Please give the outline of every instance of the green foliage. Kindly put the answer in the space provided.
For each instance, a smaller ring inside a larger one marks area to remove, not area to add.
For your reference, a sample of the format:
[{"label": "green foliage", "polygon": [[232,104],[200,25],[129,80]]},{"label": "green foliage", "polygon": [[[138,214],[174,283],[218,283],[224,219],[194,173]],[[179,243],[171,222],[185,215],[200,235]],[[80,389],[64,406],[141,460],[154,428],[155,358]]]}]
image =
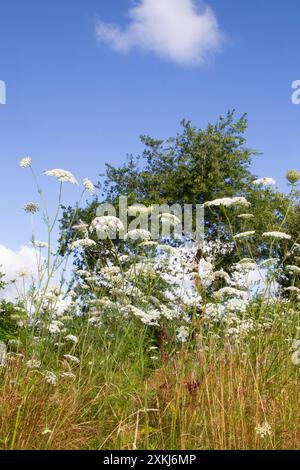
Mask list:
[{"label": "green foliage", "polygon": [[[257,259],[267,258],[270,254],[269,247],[261,243],[261,233],[274,230],[285,230],[298,239],[300,228],[299,194],[293,192],[292,197],[271,187],[262,188],[252,184],[256,176],[250,171],[253,156],[259,153],[246,147],[245,133],[248,123],[246,116],[236,119],[235,112],[231,111],[224,117],[220,117],[216,124],[208,124],[205,129],[198,129],[188,121],[182,121],[182,130],[176,136],[165,141],[154,139],[148,136],[142,136],[141,140],[145,147],[141,155],[128,157],[126,163],[119,168],[108,164],[103,189],[103,200],[114,204],[120,195],[127,195],[128,203],[159,204],[200,204],[218,198],[237,196],[244,196],[251,204],[249,211],[254,217],[247,221],[237,218],[238,214],[245,211],[230,210],[225,214],[221,211],[206,210],[205,217],[206,239],[211,240],[232,241],[232,236],[243,231],[256,230],[256,235],[252,249],[252,256]],[[67,250],[74,233],[67,228],[73,218],[76,222],[83,221],[89,224],[95,216],[97,204],[100,202],[96,199],[85,208],[78,210],[71,207],[65,208],[61,223],[61,238],[62,254]],[[76,264],[93,266],[97,260],[92,255],[83,260],[80,256],[76,260]],[[224,257],[220,260],[220,267],[231,263],[235,260]],[[250,256],[242,246],[237,256]],[[109,251],[109,247],[104,242],[103,250]],[[279,255],[283,259],[287,254],[281,251]],[[118,249],[123,250],[122,244]]]},{"label": "green foliage", "polygon": [[[4,301],[0,298],[0,340],[6,341],[5,340],[14,338],[17,334],[17,330],[16,323],[11,317],[14,312],[14,307],[12,303]],[[4,276],[0,271],[0,291],[4,289],[5,283],[3,280]],[[0,294],[1,297],[1,291]]]},{"label": "green foliage", "polygon": [[13,304],[0,300],[0,340],[4,340],[16,338],[18,334],[16,322],[12,319],[11,315],[13,315],[15,310]]},{"label": "green foliage", "polygon": [[107,164],[107,176],[104,186],[108,201],[114,202],[120,194],[127,195],[132,202],[140,202],[146,204],[175,203],[200,204],[217,197],[232,196],[244,191],[252,177],[249,167],[251,163],[251,155],[257,153],[245,147],[245,140],[244,133],[247,127],[247,120],[245,116],[236,121],[234,112],[229,112],[226,117],[221,117],[215,125],[209,124],[205,130],[195,128],[189,121],[182,121],[182,130],[175,138],[171,138],[166,141],[156,140],[148,136],[141,137],[141,141],[146,146],[141,156],[135,158],[131,156],[123,167],[117,168]]}]

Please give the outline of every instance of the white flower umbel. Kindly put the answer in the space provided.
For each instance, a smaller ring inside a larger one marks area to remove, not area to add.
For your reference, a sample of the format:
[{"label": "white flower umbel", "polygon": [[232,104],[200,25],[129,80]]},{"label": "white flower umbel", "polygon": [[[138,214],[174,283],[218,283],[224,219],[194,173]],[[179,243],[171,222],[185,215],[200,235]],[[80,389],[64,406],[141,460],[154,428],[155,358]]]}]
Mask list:
[{"label": "white flower umbel", "polygon": [[244,299],[247,295],[248,294],[244,291],[239,290],[231,287],[225,287],[219,290],[220,291],[215,292],[214,297],[217,299],[223,299],[227,297],[236,297]]},{"label": "white flower umbel", "polygon": [[58,379],[55,373],[54,373],[50,371],[46,371],[45,374],[45,381],[49,384],[56,387]]},{"label": "white flower umbel", "polygon": [[32,244],[33,246],[37,248],[48,248],[48,243],[42,241],[34,240],[33,239]]},{"label": "white flower umbel", "polygon": [[69,334],[70,335],[68,335],[64,338],[68,341],[73,342],[71,343],[77,344],[79,340],[77,336]]},{"label": "white flower umbel", "polygon": [[198,266],[198,274],[201,281],[204,286],[207,287],[211,284],[213,279],[212,278],[213,268],[214,270],[212,263],[209,262],[204,259],[201,259]]},{"label": "white flower umbel", "polygon": [[254,271],[258,269],[258,265],[255,262],[251,261],[247,262],[242,260],[242,261],[236,264],[236,269],[243,271]]},{"label": "white flower umbel", "polygon": [[64,372],[60,374],[61,377],[66,378],[71,380],[75,380],[76,379],[76,375],[71,372]]},{"label": "white flower umbel", "polygon": [[262,234],[263,239],[264,238],[268,238],[282,240],[291,240],[292,236],[283,232],[275,231],[271,232],[266,232]]},{"label": "white flower umbel", "polygon": [[256,186],[272,186],[276,185],[276,182],[273,178],[265,177],[263,178],[262,178],[254,180],[252,184]]},{"label": "white flower umbel", "polygon": [[295,350],[300,350],[300,340],[294,340],[292,344],[292,349]]},{"label": "white flower umbel", "polygon": [[145,324],[150,326],[153,325],[157,325],[157,321],[160,317],[161,316],[161,312],[157,310],[153,309],[147,312],[136,307],[132,305],[128,305],[128,306],[122,308],[120,312],[127,316],[131,314],[138,318]]},{"label": "white flower umbel", "polygon": [[80,221],[80,223],[76,225],[72,226],[72,229],[75,231],[82,232],[86,232],[88,228],[88,224],[84,223],[85,222]]},{"label": "white flower umbel", "polygon": [[255,431],[257,435],[263,439],[268,436],[271,436],[272,432],[272,429],[270,425],[266,422],[264,424],[257,426],[256,425]]},{"label": "white flower umbel", "polygon": [[144,241],[149,241],[151,238],[151,234],[148,230],[142,229],[135,229],[128,232],[125,237],[125,240],[131,240],[135,241],[139,240]]},{"label": "white flower umbel", "polygon": [[28,202],[30,203],[25,204],[23,208],[26,213],[33,214],[37,213],[39,210],[39,204],[32,202]]},{"label": "white flower umbel", "polygon": [[42,432],[42,435],[45,435],[52,434],[53,431],[47,428]]},{"label": "white flower umbel", "polygon": [[53,320],[50,324],[48,328],[48,330],[50,334],[55,335],[60,334],[61,330],[62,327],[64,326],[62,322]]},{"label": "white flower umbel", "polygon": [[241,241],[250,239],[254,236],[256,232],[254,231],[249,231],[245,232],[242,232],[237,234],[232,238],[237,241]]},{"label": "white flower umbel", "polygon": [[146,216],[150,214],[152,209],[143,205],[136,204],[129,207],[128,208],[128,215],[132,217],[136,217],[138,215],[142,215]]},{"label": "white flower umbel", "polygon": [[268,258],[268,259],[261,261],[260,264],[261,267],[272,267],[278,264],[279,263],[279,259],[275,258]]},{"label": "white flower umbel", "polygon": [[0,367],[4,367],[6,363],[7,349],[6,344],[4,342],[0,341]]},{"label": "white flower umbel", "polygon": [[33,359],[29,360],[28,360],[26,364],[28,368],[32,369],[36,369],[41,367],[41,361]]},{"label": "white flower umbel", "polygon": [[241,207],[239,206],[246,207],[250,207],[251,204],[243,197],[234,197],[228,198],[224,197],[226,198],[222,198],[211,201],[206,202],[203,207],[217,207],[221,206],[226,207]]},{"label": "white flower umbel", "polygon": [[244,214],[239,214],[237,217],[240,219],[246,220],[250,220],[255,218],[253,214],[247,213],[242,213]]},{"label": "white flower umbel", "polygon": [[294,265],[289,265],[288,267],[287,265],[287,270],[291,273],[295,275],[300,275],[300,268],[298,266]]},{"label": "white flower umbel", "polygon": [[183,343],[187,342],[189,335],[189,333],[188,329],[183,326],[182,326],[177,330],[176,334],[176,337],[179,342]]},{"label": "white flower umbel", "polygon": [[28,168],[30,167],[32,162],[32,158],[30,157],[25,157],[20,160],[19,165],[22,168]]},{"label": "white flower umbel", "polygon": [[92,222],[90,226],[90,232],[92,233],[96,231],[97,235],[99,239],[108,238],[106,237],[114,238],[118,232],[124,231],[124,226],[120,219],[114,216],[102,216],[100,217],[96,217]]},{"label": "white flower umbel", "polygon": [[289,286],[291,287],[287,287],[283,289],[285,292],[289,292],[297,294],[300,294],[300,289],[298,287],[294,286]]},{"label": "white flower umbel", "polygon": [[60,169],[52,169],[54,170],[49,170],[44,173],[46,175],[44,176],[54,177],[59,181],[62,183],[66,182],[71,184],[78,185],[78,183],[76,179],[72,173],[66,170]]},{"label": "white flower umbel", "polygon": [[161,217],[159,217],[162,224],[170,224],[175,226],[180,224],[181,222],[179,218],[175,215],[170,213],[164,213],[159,216]]},{"label": "white flower umbel", "polygon": [[88,248],[90,248],[96,246],[96,242],[88,238],[84,238],[86,239],[82,239],[74,241],[71,245],[71,249],[73,250],[83,248],[83,249]]},{"label": "white flower umbel", "polygon": [[299,366],[300,364],[300,349],[297,350],[292,354],[291,359],[292,363],[297,366]]},{"label": "white flower umbel", "polygon": [[145,241],[140,244],[140,247],[149,248],[154,248],[158,247],[158,242],[152,241]]},{"label": "white flower umbel", "polygon": [[229,274],[222,269],[218,271],[215,271],[212,275],[212,280],[214,281],[218,279],[223,279],[226,283],[230,283],[231,282],[231,278],[230,278]]},{"label": "white flower umbel", "polygon": [[297,170],[289,170],[286,175],[286,177],[290,184],[294,185],[297,184],[300,180],[300,172]]},{"label": "white flower umbel", "polygon": [[87,178],[86,177],[83,181],[83,183],[85,190],[91,194],[94,194],[96,190],[96,189],[93,183]]},{"label": "white flower umbel", "polygon": [[65,354],[63,357],[71,362],[71,363],[78,364],[80,363],[80,360],[76,357],[72,355],[68,354]]}]

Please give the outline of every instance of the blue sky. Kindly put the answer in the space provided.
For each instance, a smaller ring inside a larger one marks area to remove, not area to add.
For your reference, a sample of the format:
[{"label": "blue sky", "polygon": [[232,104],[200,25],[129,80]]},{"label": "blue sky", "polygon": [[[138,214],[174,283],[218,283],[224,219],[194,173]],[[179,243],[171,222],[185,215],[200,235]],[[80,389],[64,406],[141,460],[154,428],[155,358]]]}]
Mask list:
[{"label": "blue sky", "polygon": [[[247,112],[249,117],[248,145],[263,152],[264,156],[255,158],[253,168],[258,175],[275,177],[283,189],[285,169],[299,167],[299,151],[300,107],[291,104],[291,82],[300,78],[300,68],[298,52],[300,5],[298,0],[215,0],[206,0],[219,24],[218,32],[223,38],[220,50],[203,63],[190,63],[186,64],[148,49],[131,46],[124,52],[113,50],[108,40],[97,41],[96,32],[97,20],[118,25],[124,29],[129,22],[128,11],[133,5],[130,0],[43,0],[1,0],[0,15],[0,79],[7,83],[7,104],[0,107],[0,149],[1,169],[0,199],[1,227],[0,244],[16,250],[19,246],[27,243],[30,236],[30,224],[21,209],[25,202],[37,200],[28,173],[18,167],[18,159],[31,154],[37,173],[52,168],[70,169],[79,180],[87,176],[96,182],[106,163],[121,164],[127,154],[140,152],[139,135],[144,134],[165,138],[175,134],[183,117],[189,119],[200,127],[232,108],[236,108],[239,114]],[[53,199],[56,182],[41,176],[48,198]],[[79,192],[75,187],[68,187],[65,192],[66,202],[74,200]]]}]

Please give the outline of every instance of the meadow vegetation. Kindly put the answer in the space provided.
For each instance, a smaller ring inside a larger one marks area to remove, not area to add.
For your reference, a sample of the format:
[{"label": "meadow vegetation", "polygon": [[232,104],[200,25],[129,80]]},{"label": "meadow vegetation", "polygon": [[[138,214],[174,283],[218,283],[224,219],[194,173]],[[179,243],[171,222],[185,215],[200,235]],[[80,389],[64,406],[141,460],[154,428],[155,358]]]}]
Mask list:
[{"label": "meadow vegetation", "polygon": [[[24,209],[30,218],[43,217],[48,238],[41,242],[33,232],[30,244],[36,255],[36,272],[21,271],[12,279],[0,276],[0,449],[4,450],[27,449],[115,449],[180,450],[298,449],[300,445],[299,409],[300,333],[300,225],[299,194],[300,171],[287,170],[287,192],[280,192],[271,176],[258,179],[251,171],[252,156],[258,154],[245,146],[246,117],[237,120],[231,111],[226,117],[202,130],[184,121],[181,134],[165,142],[142,136],[145,150],[139,158],[130,157],[120,169],[108,165],[104,181],[95,185],[87,178],[80,184],[71,172],[58,168],[44,173],[58,185],[58,204],[55,213],[51,215],[31,157],[22,158],[20,165],[23,172],[31,172],[39,200],[25,204]],[[178,241],[173,236],[178,219],[167,211],[160,215],[160,224],[168,223],[171,236],[153,240],[150,231],[140,227],[131,230],[121,240],[122,223],[117,216],[97,215],[97,207],[103,202],[115,204],[121,195],[127,196],[130,204],[128,216],[131,221],[141,214],[150,220],[154,204],[199,204],[205,208],[205,238],[201,244],[185,233]],[[63,190],[66,183],[82,187],[76,206],[65,206]],[[1,297],[8,284],[16,286],[15,299]],[[59,240],[54,236],[59,226]]]}]

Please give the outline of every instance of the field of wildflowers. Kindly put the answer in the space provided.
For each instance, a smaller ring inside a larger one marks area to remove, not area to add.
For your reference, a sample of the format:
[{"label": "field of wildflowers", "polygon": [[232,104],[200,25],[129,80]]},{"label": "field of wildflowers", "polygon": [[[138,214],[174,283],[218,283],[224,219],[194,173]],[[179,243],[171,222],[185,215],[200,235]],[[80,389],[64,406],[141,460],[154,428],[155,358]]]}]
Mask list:
[{"label": "field of wildflowers", "polygon": [[[88,178],[80,185],[71,172],[60,169],[48,171],[44,175],[57,179],[59,196],[56,214],[51,218],[31,157],[20,160],[20,168],[32,173],[40,201],[27,203],[23,208],[32,219],[42,214],[47,230],[47,239],[41,242],[33,232],[31,243],[36,255],[36,272],[19,271],[14,279],[3,278],[2,290],[8,282],[16,288],[15,300],[1,300],[0,350],[0,448],[4,450],[25,449],[165,449],[198,450],[275,449],[297,449],[300,445],[299,409],[300,325],[300,241],[287,231],[286,222],[291,205],[279,225],[261,234],[252,211],[252,206],[245,197],[238,195],[204,202],[204,210],[223,218],[231,235],[226,241],[210,237],[200,242],[186,236],[174,241],[171,234],[179,219],[166,211],[159,215],[159,223],[171,227],[170,236],[153,239],[151,231],[138,226],[126,233],[123,241],[117,236],[125,227],[117,216],[93,214],[91,224],[77,218],[76,214],[84,197],[93,196],[97,189]],[[80,198],[67,228],[69,238],[67,251],[56,247],[55,231],[60,218],[65,184],[82,186]],[[128,216],[143,215],[148,221],[154,208],[130,205]],[[300,181],[300,173],[295,170],[286,173],[292,197]],[[253,186],[262,191],[275,183],[270,177],[252,181]],[[253,256],[258,240],[267,256]],[[236,232],[231,220],[237,220],[243,231]],[[219,261],[227,259],[226,266]]]}]

